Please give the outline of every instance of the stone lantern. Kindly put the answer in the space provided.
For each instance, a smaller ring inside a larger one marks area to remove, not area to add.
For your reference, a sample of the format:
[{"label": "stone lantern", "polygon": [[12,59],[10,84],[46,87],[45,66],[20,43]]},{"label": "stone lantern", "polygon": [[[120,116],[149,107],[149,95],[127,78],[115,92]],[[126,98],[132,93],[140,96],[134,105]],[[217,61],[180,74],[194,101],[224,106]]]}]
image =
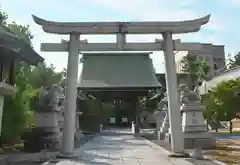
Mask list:
[{"label": "stone lantern", "polygon": [[215,147],[215,139],[212,133],[208,132],[206,123],[204,121],[203,112],[205,107],[204,106],[201,102],[199,97],[196,91],[190,90],[187,85],[184,84],[180,86],[180,97],[181,105],[180,109],[182,113],[182,130],[184,134],[184,145],[185,149],[202,148],[204,149],[211,148]]},{"label": "stone lantern", "polygon": [[39,131],[43,132],[44,137],[42,137],[44,142],[45,148],[52,149],[59,149],[61,146],[61,141],[63,133],[64,119],[63,120],[64,106],[65,96],[64,96],[62,88],[56,85],[55,85],[48,88],[42,90],[42,93],[40,94],[40,98],[38,107],[36,113],[36,127]]}]

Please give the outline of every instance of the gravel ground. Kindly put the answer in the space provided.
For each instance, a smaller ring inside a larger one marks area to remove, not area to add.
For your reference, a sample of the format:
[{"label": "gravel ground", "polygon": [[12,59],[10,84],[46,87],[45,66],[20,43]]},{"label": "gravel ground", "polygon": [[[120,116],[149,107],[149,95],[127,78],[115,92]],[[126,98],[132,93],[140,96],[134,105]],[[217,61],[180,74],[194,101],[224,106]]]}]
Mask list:
[{"label": "gravel ground", "polygon": [[[170,144],[168,142],[160,140],[152,140],[157,138],[154,138],[154,136],[150,135],[144,135],[143,137],[151,141],[160,146],[169,151],[171,150]],[[186,160],[195,165],[222,165],[220,164],[215,162],[209,159],[202,160],[198,160],[191,158],[187,158]],[[193,150],[190,150],[186,151],[190,153]]]},{"label": "gravel ground", "polygon": [[225,140],[219,140],[217,141],[217,145],[216,149],[212,150],[207,150],[205,153],[205,154],[210,156],[214,159],[215,159],[226,162],[226,164],[233,165],[235,165],[240,164],[240,158],[239,160],[240,154],[240,139],[229,140],[223,139]]}]

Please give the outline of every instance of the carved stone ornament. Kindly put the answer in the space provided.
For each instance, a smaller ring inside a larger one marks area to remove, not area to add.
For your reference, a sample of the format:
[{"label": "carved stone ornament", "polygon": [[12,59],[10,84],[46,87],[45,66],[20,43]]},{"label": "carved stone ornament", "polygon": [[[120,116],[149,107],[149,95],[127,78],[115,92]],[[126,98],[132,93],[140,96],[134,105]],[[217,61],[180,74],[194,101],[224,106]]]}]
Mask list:
[{"label": "carved stone ornament", "polygon": [[65,98],[63,90],[63,88],[57,85],[53,85],[53,86],[45,88],[43,88],[40,94],[39,100],[39,104],[42,105],[48,106],[46,105],[53,106],[58,106],[62,103]]}]

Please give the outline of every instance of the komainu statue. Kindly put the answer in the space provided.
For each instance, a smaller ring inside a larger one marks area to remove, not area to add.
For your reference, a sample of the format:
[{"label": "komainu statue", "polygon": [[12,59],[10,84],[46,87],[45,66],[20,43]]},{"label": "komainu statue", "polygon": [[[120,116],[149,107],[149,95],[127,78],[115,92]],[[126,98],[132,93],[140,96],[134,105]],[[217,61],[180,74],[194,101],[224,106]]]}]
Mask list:
[{"label": "komainu statue", "polygon": [[189,89],[188,87],[189,86],[185,84],[181,84],[180,87],[180,100],[181,104],[189,104],[200,103],[199,97],[197,92]]},{"label": "komainu statue", "polygon": [[53,86],[45,88],[44,87],[40,94],[39,101],[39,105],[52,106],[59,106],[59,103],[60,105],[65,98],[64,93],[64,92],[63,88],[57,85],[53,85]]}]

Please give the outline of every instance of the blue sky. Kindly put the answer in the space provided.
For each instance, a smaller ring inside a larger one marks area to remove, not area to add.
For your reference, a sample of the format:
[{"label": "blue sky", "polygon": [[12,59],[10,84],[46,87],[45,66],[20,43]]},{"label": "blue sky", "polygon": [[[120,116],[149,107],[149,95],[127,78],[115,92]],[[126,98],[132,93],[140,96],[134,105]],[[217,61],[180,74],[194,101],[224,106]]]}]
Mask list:
[{"label": "blue sky", "polygon": [[[179,38],[183,41],[190,42],[201,42],[206,43],[221,44],[225,45],[225,54],[240,52],[240,33],[238,30],[240,26],[239,16],[240,16],[240,0],[67,0],[43,0],[39,1],[29,0],[1,0],[0,2],[2,10],[8,13],[10,22],[15,21],[20,24],[29,25],[34,36],[33,43],[35,50],[42,56],[43,56],[48,64],[53,63],[57,70],[59,71],[67,65],[67,53],[48,53],[40,51],[40,42],[60,42],[61,39],[68,39],[68,36],[62,36],[44,33],[41,28],[33,22],[31,15],[32,14],[48,20],[61,21],[135,21],[160,21],[183,20],[198,18],[207,14],[211,14],[211,21],[201,29],[200,32],[188,34],[176,35],[175,38]],[[164,72],[163,55],[160,51],[151,56],[157,72]],[[89,42],[110,42],[115,40],[115,36],[82,36],[81,39],[88,39]],[[155,37],[159,37],[162,35],[147,35],[143,36],[131,36],[127,37],[128,41],[154,41]]]}]

